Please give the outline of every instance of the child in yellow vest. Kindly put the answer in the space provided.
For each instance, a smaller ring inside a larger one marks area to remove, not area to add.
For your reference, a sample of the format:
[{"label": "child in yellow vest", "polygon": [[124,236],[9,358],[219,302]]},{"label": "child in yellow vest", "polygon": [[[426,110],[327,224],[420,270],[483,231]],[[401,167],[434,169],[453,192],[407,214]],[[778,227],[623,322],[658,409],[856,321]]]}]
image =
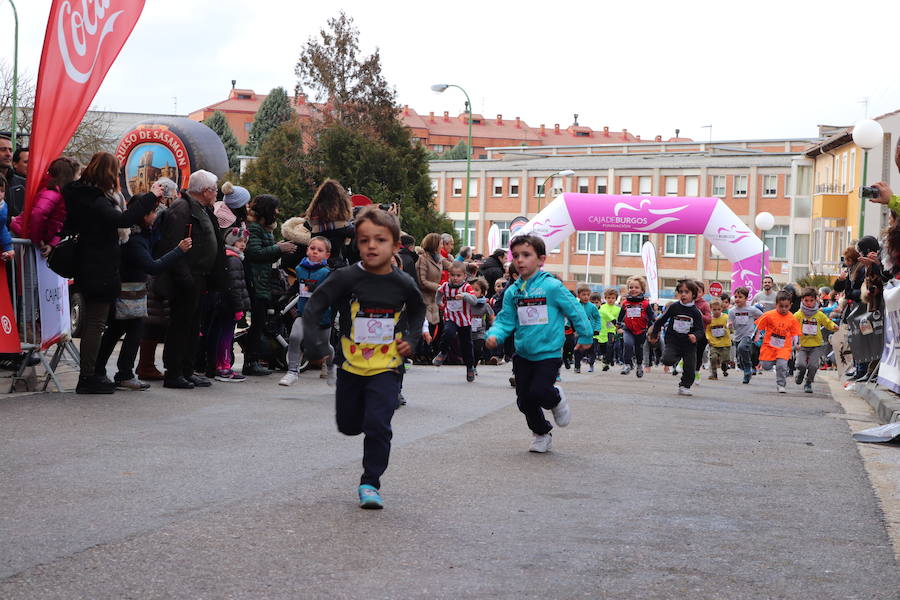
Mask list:
[{"label": "child in yellow vest", "polygon": [[799,321],[801,328],[800,346],[797,351],[795,365],[797,372],[795,379],[797,385],[802,384],[805,377],[804,393],[813,393],[812,383],[819,367],[820,360],[826,353],[826,348],[821,331],[823,327],[831,331],[837,330],[837,325],[820,310],[817,289],[807,286],[802,293],[800,310],[793,315]]},{"label": "child in yellow vest", "polygon": [[706,338],[709,344],[709,362],[711,373],[709,380],[718,380],[717,369],[721,364],[723,376],[727,377],[727,366],[730,359],[731,340],[727,314],[723,313],[723,305],[720,299],[713,299],[710,303],[712,319],[705,329]]}]

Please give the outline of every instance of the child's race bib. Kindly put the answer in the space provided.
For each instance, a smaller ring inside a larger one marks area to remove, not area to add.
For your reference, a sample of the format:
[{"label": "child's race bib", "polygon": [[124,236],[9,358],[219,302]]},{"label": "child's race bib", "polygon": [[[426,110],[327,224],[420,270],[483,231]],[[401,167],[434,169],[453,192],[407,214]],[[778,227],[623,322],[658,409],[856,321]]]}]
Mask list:
[{"label": "child's race bib", "polygon": [[860,321],[860,331],[862,335],[868,335],[874,332],[874,328],[868,319],[864,319]]},{"label": "child's race bib", "polygon": [[471,321],[471,328],[472,332],[481,330],[482,324],[482,318],[478,317],[473,317]]},{"label": "child's race bib", "polygon": [[736,313],[734,319],[735,325],[740,326],[749,325],[749,313]]},{"label": "child's race bib", "polygon": [[626,310],[626,318],[640,318],[642,313],[642,306],[629,306]]},{"label": "child's race bib", "polygon": [[773,334],[770,336],[769,343],[773,348],[782,348],[785,346],[786,338],[781,336],[778,336]]},{"label": "child's race bib", "polygon": [[301,281],[299,284],[298,293],[299,297],[303,298],[307,298],[311,297],[312,293],[309,288],[305,281]]},{"label": "child's race bib", "polygon": [[686,334],[690,333],[693,326],[693,320],[689,317],[682,315],[678,315],[674,317],[673,324],[673,328],[676,333],[682,334]]},{"label": "child's race bib", "polygon": [[802,325],[802,335],[811,335],[813,336],[818,334],[818,322],[814,320],[810,321],[805,319]]},{"label": "child's race bib", "polygon": [[367,309],[358,313],[354,320],[354,342],[361,344],[388,344],[394,341],[394,329],[395,323],[393,311],[387,311],[375,309]]},{"label": "child's race bib", "polygon": [[459,299],[447,300],[447,307],[450,312],[462,312],[463,308],[463,301]]},{"label": "child's race bib", "polygon": [[712,327],[711,330],[713,337],[720,338],[725,336],[725,327],[721,326],[716,326],[718,327]]},{"label": "child's race bib", "polygon": [[544,325],[549,324],[548,308],[546,302],[546,298],[523,298],[518,301],[517,311],[518,321],[521,326]]}]

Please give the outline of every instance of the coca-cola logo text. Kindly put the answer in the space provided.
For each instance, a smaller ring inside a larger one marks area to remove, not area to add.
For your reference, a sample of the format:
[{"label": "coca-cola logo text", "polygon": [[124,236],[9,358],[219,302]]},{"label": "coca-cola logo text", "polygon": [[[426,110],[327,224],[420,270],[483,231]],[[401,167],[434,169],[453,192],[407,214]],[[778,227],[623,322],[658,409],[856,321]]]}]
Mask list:
[{"label": "coca-cola logo text", "polygon": [[73,7],[71,1],[65,0],[60,7],[57,22],[57,40],[65,70],[70,79],[78,83],[84,83],[89,80],[100,56],[104,40],[113,31],[117,18],[126,11],[122,10],[109,14],[110,0],[81,0],[80,6]]}]

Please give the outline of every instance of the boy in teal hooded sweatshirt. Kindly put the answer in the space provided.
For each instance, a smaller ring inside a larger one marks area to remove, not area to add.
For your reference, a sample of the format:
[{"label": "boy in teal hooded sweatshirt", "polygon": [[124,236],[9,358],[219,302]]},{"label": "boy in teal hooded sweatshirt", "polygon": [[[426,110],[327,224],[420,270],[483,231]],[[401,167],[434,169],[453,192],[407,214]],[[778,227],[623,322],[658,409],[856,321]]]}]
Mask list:
[{"label": "boy in teal hooded sweatshirt", "polygon": [[564,322],[567,317],[576,330],[578,344],[575,350],[586,351],[591,347],[593,330],[579,302],[559,280],[548,273],[540,270],[546,258],[545,244],[542,238],[531,234],[514,238],[510,245],[513,261],[520,275],[519,280],[509,286],[503,297],[503,307],[486,336],[485,346],[492,349],[503,343],[510,335],[514,335],[516,351],[513,362],[516,385],[517,406],[524,415],[534,438],[529,450],[542,453],[550,450],[552,427],[545,417],[544,409],[550,410],[557,425],[563,428],[570,423],[571,415],[564,393],[555,383],[562,361],[562,350],[564,342]]}]

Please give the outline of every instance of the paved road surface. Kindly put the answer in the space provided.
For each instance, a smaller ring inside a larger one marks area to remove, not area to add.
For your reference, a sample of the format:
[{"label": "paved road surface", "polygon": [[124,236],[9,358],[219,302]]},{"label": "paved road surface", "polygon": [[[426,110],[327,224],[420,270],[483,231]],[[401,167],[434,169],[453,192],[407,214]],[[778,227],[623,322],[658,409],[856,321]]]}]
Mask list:
[{"label": "paved road surface", "polygon": [[311,372],[294,388],[279,388],[274,377],[175,394],[162,389],[100,397],[51,394],[0,400],[0,598],[633,598],[898,598],[900,577],[878,505],[841,411],[821,383],[814,394],[776,395],[770,374],[744,387],[735,378],[702,384],[693,398],[676,397],[674,377],[654,372],[641,381],[615,373],[563,374],[573,410],[572,426],[555,432],[553,453],[539,456],[525,451],[531,438],[514,404],[506,367],[482,367],[478,384],[466,384],[461,367],[415,367],[404,384],[410,404],[396,414],[394,453],[384,481],[385,511],[361,511],[354,505],[362,438],[347,438],[334,431],[332,391]]}]

